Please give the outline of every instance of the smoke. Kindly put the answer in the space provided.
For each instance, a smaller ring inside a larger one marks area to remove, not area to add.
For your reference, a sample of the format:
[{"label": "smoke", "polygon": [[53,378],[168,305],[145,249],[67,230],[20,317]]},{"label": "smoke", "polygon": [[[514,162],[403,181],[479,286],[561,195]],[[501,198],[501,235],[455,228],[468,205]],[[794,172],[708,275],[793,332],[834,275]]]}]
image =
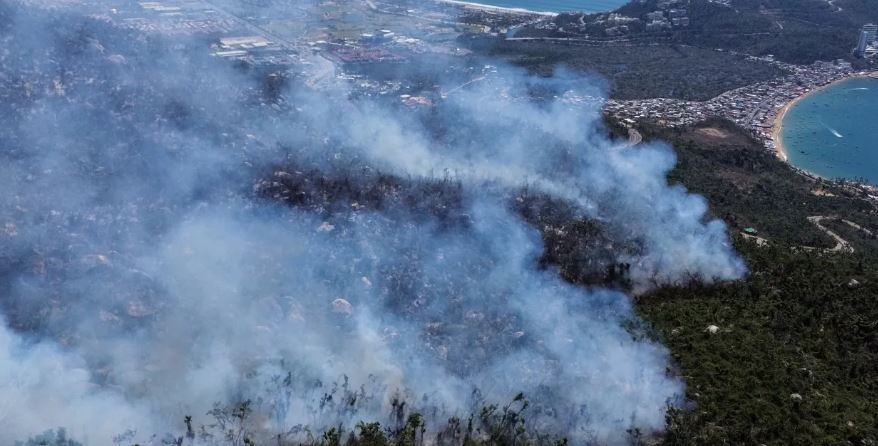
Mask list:
[{"label": "smoke", "polygon": [[[409,120],[381,113],[369,104],[346,111],[339,139],[359,147],[372,158],[408,173],[423,175],[444,171],[460,172],[465,178],[487,179],[511,187],[528,181],[541,191],[576,203],[586,217],[605,221],[617,241],[636,241],[645,247],[637,259],[623,259],[634,263],[633,276],[638,283],[676,282],[690,275],[725,279],[739,276],[742,265],[729,251],[724,225],[718,220],[704,222],[707,205],[702,197],[689,194],[680,186],[669,186],[665,178],[676,162],[670,146],[656,144],[630,151],[598,134],[599,104],[595,99],[601,93],[587,81],[561,69],[550,79],[530,77],[509,68],[493,82],[479,84],[452,96],[442,105],[439,118],[450,131],[440,140],[430,139]],[[545,102],[527,101],[535,89],[550,93]]]},{"label": "smoke", "polygon": [[0,391],[3,397],[0,406],[0,419],[4,428],[3,443],[10,444],[21,435],[38,433],[62,423],[74,426],[88,426],[88,431],[78,431],[85,439],[94,438],[100,443],[105,443],[120,432],[120,427],[137,423],[149,430],[148,420],[143,418],[141,409],[118,393],[108,389],[102,389],[91,381],[92,376],[82,358],[66,353],[48,343],[30,343],[3,327],[0,331],[0,361],[2,365]]},{"label": "smoke", "polygon": [[114,436],[130,430],[131,441],[159,441],[165,432],[179,432],[185,414],[204,424],[214,406],[252,399],[262,430],[277,432],[387,419],[394,402],[404,400],[434,424],[524,392],[533,403],[530,426],[582,442],[622,443],[628,429],[661,432],[667,406],[680,403],[684,383],[667,372],[670,359],[662,346],[642,336],[628,296],[612,288],[572,286],[542,264],[543,232],[514,211],[524,188],[532,198],[569,203],[576,218],[596,222],[611,242],[612,262],[628,263],[634,290],[697,278],[705,281],[734,279],[744,274],[743,264],[730,248],[723,223],[706,218],[706,202],[665,180],[675,161],[672,149],[659,143],[628,149],[601,134],[599,81],[564,71],[543,79],[488,60],[485,79],[455,90],[456,79],[427,64],[405,69],[426,71],[440,80],[445,97],[428,109],[412,110],[389,99],[358,97],[355,86],[341,81],[315,90],[291,78],[278,96],[267,93],[264,72],[211,59],[202,40],[145,35],[64,11],[44,11],[4,2],[2,14],[0,173],[0,290],[6,323],[0,332],[0,442],[7,444],[59,425],[93,445],[111,444]]}]

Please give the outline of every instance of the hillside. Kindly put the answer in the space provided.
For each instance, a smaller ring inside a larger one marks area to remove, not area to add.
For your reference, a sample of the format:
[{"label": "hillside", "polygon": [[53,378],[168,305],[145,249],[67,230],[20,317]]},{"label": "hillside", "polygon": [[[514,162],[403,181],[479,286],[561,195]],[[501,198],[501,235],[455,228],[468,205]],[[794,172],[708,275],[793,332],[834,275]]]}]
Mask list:
[{"label": "hillside", "polygon": [[[834,242],[806,220],[808,215],[826,215],[859,222],[866,228],[878,228],[876,208],[839,186],[801,176],[732,126],[722,122],[710,122],[676,131],[640,126],[647,138],[663,138],[675,145],[680,161],[670,177],[709,197],[712,212],[723,217],[735,231],[754,226],[769,243],[766,247],[737,235],[735,245],[745,258],[750,270],[746,279],[733,284],[664,289],[638,297],[638,311],[655,329],[656,334],[670,348],[683,376],[687,376],[690,408],[670,414],[669,431],[662,442],[671,445],[706,444],[869,444],[878,438],[875,415],[878,411],[878,376],[873,365],[878,358],[878,340],[875,329],[878,289],[878,257],[874,236],[845,224],[837,225],[854,249],[854,253],[815,252],[802,246],[831,246]],[[717,326],[714,334],[707,327]]]},{"label": "hillside", "polygon": [[[705,99],[731,88],[775,78],[803,68],[686,41],[686,32],[648,34],[632,25],[630,41],[600,24],[591,40],[565,40],[580,23],[587,30],[610,15],[563,16],[564,27],[551,27],[545,16],[501,13],[451,5],[342,0],[305,5],[279,1],[129,2],[97,0],[84,3],[31,0],[0,3],[0,337],[0,444],[22,446],[458,446],[759,444],[873,444],[876,434],[878,247],[878,215],[872,191],[858,184],[820,180],[784,164],[746,129],[716,117],[669,128],[643,118],[650,113],[615,114],[604,96]],[[806,84],[786,80],[726,101],[743,116],[765,109],[773,85],[799,92]],[[629,106],[696,108],[691,102],[633,101]],[[496,32],[527,20],[519,41]],[[848,64],[820,64],[831,76],[851,73]],[[793,15],[791,4],[774,2],[777,19]],[[656,6],[649,0],[627,6],[634,15]],[[740,18],[707,11],[717,26]],[[824,14],[818,5],[807,3],[800,14]]]},{"label": "hillside", "polygon": [[[767,62],[766,58],[788,64],[809,65],[817,61],[845,60],[851,62],[855,69],[867,69],[875,63],[854,58],[852,54],[859,31],[864,24],[878,22],[878,4],[873,0],[734,0],[727,2],[704,0],[679,0],[675,1],[646,0],[630,2],[612,13],[565,13],[518,28],[511,35],[473,36],[461,42],[482,54],[502,57],[537,73],[549,74],[558,66],[567,66],[588,73],[596,73],[607,78],[609,95],[615,99],[671,98],[704,101],[727,91],[787,74],[786,69]],[[671,25],[670,10],[686,20],[685,24]],[[651,26],[655,13],[662,17],[660,26]]]},{"label": "hillside", "polygon": [[[688,8],[689,26],[671,30],[658,32],[641,31],[644,35],[632,34],[637,37],[660,39],[707,48],[721,48],[759,56],[772,55],[788,63],[809,64],[817,60],[852,59],[851,52],[855,45],[860,26],[870,22],[878,22],[878,4],[873,0],[840,0],[834,3],[821,0],[734,0],[727,6],[705,0],[694,0],[678,6]],[[634,2],[619,9],[620,14],[645,19],[646,12],[655,10],[656,0],[651,0],[644,3]]]}]

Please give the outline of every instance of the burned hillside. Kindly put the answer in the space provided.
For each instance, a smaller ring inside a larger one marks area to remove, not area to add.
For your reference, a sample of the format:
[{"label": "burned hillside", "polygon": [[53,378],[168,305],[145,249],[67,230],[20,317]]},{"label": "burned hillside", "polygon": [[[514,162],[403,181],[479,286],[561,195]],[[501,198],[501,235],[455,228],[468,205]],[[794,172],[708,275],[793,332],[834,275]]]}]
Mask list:
[{"label": "burned hillside", "polygon": [[[596,107],[572,100],[600,89],[568,72],[541,79],[505,66],[484,83],[462,88],[422,114],[356,93],[341,79],[328,88],[311,88],[292,72],[283,75],[228,63],[197,50],[206,42],[140,34],[65,10],[43,11],[15,5],[3,30],[1,119],[0,271],[3,286],[0,364],[7,375],[0,392],[15,409],[0,413],[0,442],[14,442],[62,423],[72,435],[104,445],[120,437],[133,444],[179,429],[186,415],[201,425],[213,409],[250,401],[262,435],[317,432],[363,420],[386,421],[402,399],[433,428],[453,417],[465,417],[483,403],[509,401],[523,391],[533,407],[526,424],[557,437],[603,443],[623,443],[632,429],[649,435],[663,430],[666,410],[681,403],[684,382],[668,372],[668,353],[662,345],[638,333],[639,322],[627,293],[696,278],[707,283],[741,277],[745,267],[730,246],[723,223],[707,218],[705,201],[664,179],[674,163],[673,151],[659,143],[633,149],[605,137]],[[323,410],[333,382],[361,392],[355,404]]]},{"label": "burned hillside", "polygon": [[[467,204],[472,198],[461,180],[452,178],[412,180],[381,173],[367,167],[347,175],[329,176],[317,171],[304,172],[288,166],[285,170],[276,170],[267,178],[254,184],[254,192],[263,199],[276,200],[294,207],[312,211],[329,219],[327,224],[335,225],[338,220],[342,221],[361,211],[401,210],[411,218],[424,222],[431,222],[442,230],[452,231],[471,228],[472,221]],[[546,268],[559,268],[562,276],[573,283],[584,285],[613,285],[626,288],[631,285],[626,276],[631,264],[622,262],[617,258],[635,258],[639,248],[636,243],[615,243],[598,221],[586,219],[571,204],[539,192],[531,192],[525,187],[511,190],[494,187],[493,195],[497,201],[518,215],[540,233],[545,250],[539,261],[540,266]],[[491,189],[492,185],[484,184],[483,190]]]}]

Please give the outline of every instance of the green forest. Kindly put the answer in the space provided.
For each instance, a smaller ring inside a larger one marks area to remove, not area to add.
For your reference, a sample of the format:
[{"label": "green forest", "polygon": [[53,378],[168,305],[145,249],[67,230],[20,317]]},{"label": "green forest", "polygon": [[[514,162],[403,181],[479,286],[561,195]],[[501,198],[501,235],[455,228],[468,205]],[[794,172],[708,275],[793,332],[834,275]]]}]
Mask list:
[{"label": "green forest", "polygon": [[607,78],[611,97],[621,100],[660,97],[702,101],[710,99],[724,92],[747,85],[768,80],[786,74],[781,70],[765,62],[748,60],[744,57],[685,45],[671,44],[611,46],[590,46],[539,41],[471,41],[466,43],[492,56],[502,57],[539,74],[549,75],[559,64],[588,73],[597,73]]},{"label": "green forest", "polygon": [[[840,0],[833,2],[818,0],[733,0],[730,8],[705,0],[694,0],[688,4],[690,26],[667,31],[653,32],[642,31],[652,38],[664,38],[674,42],[706,48],[723,48],[760,56],[770,54],[785,62],[803,64],[809,64],[817,60],[832,60],[840,58],[850,58],[861,26],[870,22],[878,22],[878,3],[874,0]],[[634,17],[645,17],[646,12],[655,9],[656,0],[644,2],[632,2],[619,9],[620,13]]]},{"label": "green forest", "polygon": [[[671,140],[680,158],[671,178],[708,197],[713,213],[723,218],[734,233],[753,226],[769,243],[761,246],[738,235],[734,245],[746,260],[750,271],[747,279],[730,284],[665,288],[637,298],[639,312],[669,349],[688,385],[689,408],[671,412],[664,445],[766,444],[872,444],[878,437],[878,326],[878,253],[875,236],[841,223],[841,219],[859,222],[863,228],[878,228],[875,208],[842,184],[812,179],[796,172],[731,124],[716,120],[680,130],[661,129],[644,124],[640,128],[647,137]],[[814,215],[832,216],[830,226],[849,241],[855,252],[829,252],[824,249],[834,243],[805,218]]]}]

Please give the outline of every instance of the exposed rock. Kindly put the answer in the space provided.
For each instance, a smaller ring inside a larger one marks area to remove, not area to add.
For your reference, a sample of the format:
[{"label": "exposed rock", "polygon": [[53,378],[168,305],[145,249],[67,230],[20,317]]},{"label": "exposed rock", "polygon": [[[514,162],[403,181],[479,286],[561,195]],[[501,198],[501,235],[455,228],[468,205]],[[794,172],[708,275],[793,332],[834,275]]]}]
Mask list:
[{"label": "exposed rock", "polygon": [[110,264],[110,260],[106,255],[100,254],[90,254],[82,257],[82,262],[88,267],[105,266]]},{"label": "exposed rock", "polygon": [[119,321],[119,317],[112,313],[105,310],[100,310],[99,313],[99,319],[103,322],[115,322]]},{"label": "exposed rock", "polygon": [[288,172],[284,171],[277,171],[275,172],[274,173],[274,177],[282,179],[293,179],[294,177],[293,175]]},{"label": "exposed rock", "polygon": [[353,311],[353,307],[346,299],[340,298],[336,298],[338,299],[333,300],[332,304],[333,312],[348,315],[352,315]]},{"label": "exposed rock", "polygon": [[115,64],[123,64],[127,63],[127,59],[123,56],[119,54],[114,54],[107,57],[107,60]]},{"label": "exposed rock", "polygon": [[126,312],[130,316],[136,318],[140,318],[149,316],[155,313],[155,310],[149,307],[140,300],[132,300],[128,302]]}]

